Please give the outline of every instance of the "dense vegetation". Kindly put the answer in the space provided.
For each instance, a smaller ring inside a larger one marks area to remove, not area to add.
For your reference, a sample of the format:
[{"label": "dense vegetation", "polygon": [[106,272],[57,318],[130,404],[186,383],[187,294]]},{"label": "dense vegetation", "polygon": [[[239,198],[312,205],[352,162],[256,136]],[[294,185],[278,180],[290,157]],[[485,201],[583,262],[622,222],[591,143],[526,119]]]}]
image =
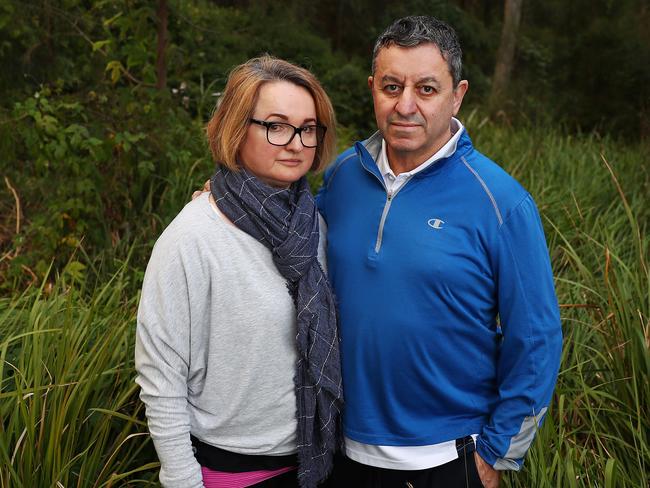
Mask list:
[{"label": "dense vegetation", "polygon": [[0,3],[0,139],[0,313],[0,487],[26,487],[155,485],[157,466],[133,378],[133,339],[139,286],[149,252],[158,234],[213,170],[203,139],[203,127],[231,66],[265,51],[311,67],[327,88],[338,112],[340,147],[373,131],[372,104],[365,86],[373,38],[392,18],[409,13],[433,13],[455,24],[462,39],[471,91],[461,115],[476,145],[519,179],[535,195],[545,224],[562,312],[565,342],[561,372],[552,408],[521,473],[505,477],[506,486],[644,487],[650,485],[650,353],[650,283],[648,238],[650,181],[648,134],[650,102],[650,8],[646,1],[526,1],[509,99],[491,119],[482,101],[488,96],[503,9],[488,0],[379,2],[340,0],[336,2],[248,2],[170,1],[165,86],[160,87],[157,57],[159,14],[153,1],[12,0]]}]

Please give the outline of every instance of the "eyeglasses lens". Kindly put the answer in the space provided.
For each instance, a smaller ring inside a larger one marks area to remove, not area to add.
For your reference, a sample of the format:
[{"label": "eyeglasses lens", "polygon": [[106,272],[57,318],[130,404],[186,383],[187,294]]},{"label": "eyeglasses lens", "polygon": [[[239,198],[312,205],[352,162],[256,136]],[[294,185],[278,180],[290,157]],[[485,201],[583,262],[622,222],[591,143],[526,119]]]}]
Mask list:
[{"label": "eyeglasses lens", "polygon": [[[268,141],[272,144],[281,146],[289,144],[296,132],[296,128],[290,124],[278,123],[267,126]],[[321,140],[324,134],[323,128],[315,125],[310,125],[299,128],[299,135],[303,145],[306,147],[316,147]]]}]

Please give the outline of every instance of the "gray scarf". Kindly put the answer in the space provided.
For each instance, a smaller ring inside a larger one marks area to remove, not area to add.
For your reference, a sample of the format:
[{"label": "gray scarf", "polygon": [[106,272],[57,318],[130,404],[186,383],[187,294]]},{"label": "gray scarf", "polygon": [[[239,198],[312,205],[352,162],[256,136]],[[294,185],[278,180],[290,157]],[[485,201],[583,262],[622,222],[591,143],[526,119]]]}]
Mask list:
[{"label": "gray scarf", "polygon": [[306,179],[302,178],[288,188],[275,188],[265,184],[245,169],[235,172],[220,164],[211,181],[211,191],[218,207],[236,226],[268,247],[278,270],[285,279],[297,313],[297,331],[296,342],[298,354],[297,370],[294,378],[297,401],[298,480],[302,488],[314,488],[327,477],[332,468],[333,453],[341,441],[340,414],[343,402],[337,322],[333,293],[317,258],[319,231],[318,213]]}]

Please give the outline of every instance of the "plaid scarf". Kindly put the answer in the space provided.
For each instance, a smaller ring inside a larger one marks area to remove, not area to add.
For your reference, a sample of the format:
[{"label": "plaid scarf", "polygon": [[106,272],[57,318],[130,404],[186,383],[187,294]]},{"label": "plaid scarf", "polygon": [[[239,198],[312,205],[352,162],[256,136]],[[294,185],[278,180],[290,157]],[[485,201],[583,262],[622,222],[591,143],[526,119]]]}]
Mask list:
[{"label": "plaid scarf", "polygon": [[336,313],[333,294],[326,277],[317,259],[319,236],[319,223],[317,210],[306,179],[302,178],[288,188],[275,188],[265,184],[245,169],[235,172],[220,164],[211,181],[211,191],[218,207],[236,226],[256,239],[270,249],[277,269],[285,279],[297,313],[297,334],[296,339],[298,355],[297,369],[294,379],[296,389],[297,405],[298,479],[302,488],[312,488],[325,479],[331,471],[333,454],[341,441],[340,414],[343,401]]}]

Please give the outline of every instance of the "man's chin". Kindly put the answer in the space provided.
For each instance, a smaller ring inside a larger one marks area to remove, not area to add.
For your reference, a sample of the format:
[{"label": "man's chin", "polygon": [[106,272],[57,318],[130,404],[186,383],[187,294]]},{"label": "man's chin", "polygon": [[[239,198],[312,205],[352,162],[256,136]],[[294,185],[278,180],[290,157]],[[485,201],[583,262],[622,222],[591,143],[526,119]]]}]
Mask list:
[{"label": "man's chin", "polygon": [[422,142],[418,141],[411,137],[398,136],[392,135],[393,136],[386,137],[385,140],[388,146],[393,150],[397,152],[409,152],[417,150],[422,146]]}]

